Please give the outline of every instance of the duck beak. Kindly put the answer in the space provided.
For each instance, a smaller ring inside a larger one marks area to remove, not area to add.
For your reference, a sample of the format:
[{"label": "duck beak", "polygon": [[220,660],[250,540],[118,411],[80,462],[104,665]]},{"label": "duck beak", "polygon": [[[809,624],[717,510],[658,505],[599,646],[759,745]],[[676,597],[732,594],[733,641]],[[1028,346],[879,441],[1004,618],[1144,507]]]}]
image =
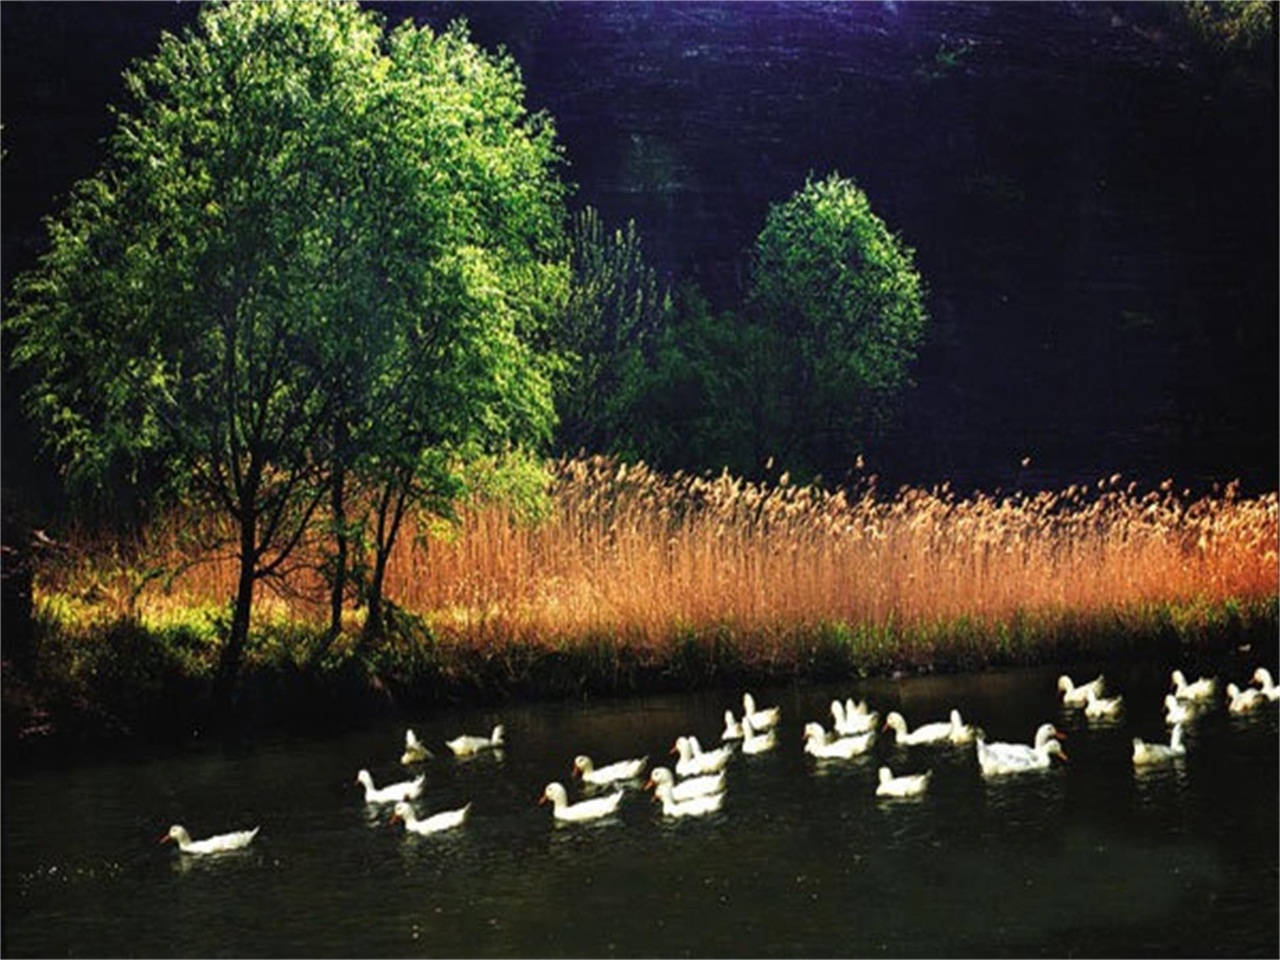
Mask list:
[{"label": "duck beak", "polygon": [[157,838],[157,843],[162,844],[170,841],[172,839],[167,833]]},{"label": "duck beak", "polygon": [[656,782],[651,778],[649,778],[643,788],[645,791],[652,789],[656,786]]}]

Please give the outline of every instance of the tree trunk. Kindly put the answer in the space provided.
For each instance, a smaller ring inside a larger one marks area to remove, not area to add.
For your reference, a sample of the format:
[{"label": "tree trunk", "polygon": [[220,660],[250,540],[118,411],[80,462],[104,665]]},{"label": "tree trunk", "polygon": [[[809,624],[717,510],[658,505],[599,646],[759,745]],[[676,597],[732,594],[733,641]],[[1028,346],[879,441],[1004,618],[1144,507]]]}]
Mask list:
[{"label": "tree trunk", "polygon": [[256,518],[251,515],[242,521],[240,533],[240,568],[230,633],[221,652],[213,690],[213,706],[216,720],[221,721],[229,718],[233,708],[235,690],[248,637],[253,591],[256,580]]},{"label": "tree trunk", "polygon": [[341,634],[341,622],[347,579],[348,555],[348,536],[345,513],[345,470],[339,467],[334,471],[331,506],[335,535],[335,548],[334,569],[330,597],[330,626],[324,645],[325,650]]}]

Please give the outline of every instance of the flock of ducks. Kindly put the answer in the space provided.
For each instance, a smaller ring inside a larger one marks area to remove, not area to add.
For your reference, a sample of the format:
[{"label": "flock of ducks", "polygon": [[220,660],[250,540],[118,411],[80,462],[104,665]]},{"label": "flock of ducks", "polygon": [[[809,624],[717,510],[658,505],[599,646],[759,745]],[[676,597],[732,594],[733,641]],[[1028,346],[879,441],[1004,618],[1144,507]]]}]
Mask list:
[{"label": "flock of ducks", "polygon": [[[1067,759],[1060,741],[1064,735],[1051,723],[1041,724],[1031,744],[987,741],[982,729],[964,722],[958,710],[951,710],[948,719],[910,728],[901,713],[889,712],[881,724],[879,713],[852,699],[831,701],[832,730],[813,720],[803,727],[804,752],[818,760],[850,760],[868,752],[879,734],[892,734],[899,746],[933,745],[974,746],[982,776],[994,777],[1047,768],[1055,757]],[[678,736],[670,751],[677,758],[671,767],[653,766],[644,785],[669,819],[706,815],[722,809],[726,793],[726,769],[734,754],[755,755],[777,747],[781,710],[777,707],[758,708],[750,692],[743,694],[741,719],[726,709],[720,746],[705,750],[694,734]],[[538,803],[550,803],[554,820],[576,822],[601,819],[617,812],[628,785],[638,785],[649,765],[647,756],[597,766],[589,756],[577,755],[570,772],[589,789],[610,791],[573,800],[562,782],[547,783]],[[1203,677],[1189,683],[1180,669],[1171,672],[1171,691],[1165,698],[1165,721],[1172,729],[1169,743],[1150,743],[1134,736],[1132,757],[1135,767],[1163,763],[1185,756],[1184,726],[1217,700],[1218,680]],[[457,829],[466,823],[472,804],[423,816],[415,805],[424,793],[425,775],[378,787],[364,768],[355,776],[368,806],[392,806],[391,821],[402,823],[406,832],[424,835]],[[1064,707],[1081,708],[1088,719],[1116,717],[1123,709],[1123,696],[1106,696],[1104,676],[1077,685],[1065,674],[1057,682]],[[182,854],[206,855],[244,849],[257,837],[259,827],[193,841],[185,828],[174,824],[159,842],[175,841]],[[1225,688],[1227,710],[1234,714],[1244,714],[1280,700],[1280,691],[1266,668],[1258,667],[1247,689],[1230,682]],[[879,797],[898,799],[918,797],[927,791],[933,771],[897,775],[887,766],[880,766],[874,793]],[[462,758],[504,747],[504,727],[499,723],[488,737],[464,735],[445,742],[451,753]],[[400,762],[409,767],[433,758],[434,754],[408,729]]]}]

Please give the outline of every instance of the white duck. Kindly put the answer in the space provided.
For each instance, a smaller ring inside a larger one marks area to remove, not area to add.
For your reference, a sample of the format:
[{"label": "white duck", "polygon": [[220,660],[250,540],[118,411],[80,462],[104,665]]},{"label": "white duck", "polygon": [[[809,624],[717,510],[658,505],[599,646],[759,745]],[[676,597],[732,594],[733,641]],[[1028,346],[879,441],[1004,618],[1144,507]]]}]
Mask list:
[{"label": "white duck", "polygon": [[1181,669],[1174,669],[1171,674],[1171,681],[1174,687],[1174,695],[1178,700],[1205,701],[1212,699],[1216,689],[1216,679],[1201,677],[1189,684]]},{"label": "white duck", "polygon": [[744,738],[744,732],[742,724],[736,719],[731,709],[726,709],[724,714],[725,720],[725,727],[721,737],[722,740],[739,740]]},{"label": "white duck", "polygon": [[758,730],[750,720],[744,720],[744,737],[742,743],[742,751],[744,755],[754,755],[769,751],[776,747],[777,743],[776,730],[772,729]]},{"label": "white duck", "polygon": [[412,781],[404,781],[379,788],[376,788],[368,769],[363,769],[358,772],[355,782],[363,786],[365,803],[370,804],[385,804],[416,799],[421,795],[425,782],[425,775],[420,775]]},{"label": "white duck", "polygon": [[183,854],[198,855],[217,854],[242,849],[248,846],[259,832],[259,826],[249,830],[231,832],[196,841],[192,840],[187,830],[182,825],[172,825],[166,834],[161,837],[159,842],[175,841]]},{"label": "white duck", "polygon": [[679,736],[671,752],[678,754],[675,771],[681,778],[718,772],[726,766],[732,752],[727,747],[705,752],[696,752],[689,736]]},{"label": "white duck", "polygon": [[[859,709],[849,700],[847,705],[842,703],[837,699],[833,699],[830,706],[830,711],[832,715],[834,731],[838,734],[848,736],[860,735],[875,729],[879,720],[879,714]],[[852,710],[848,706],[855,706]]]},{"label": "white duck", "polygon": [[977,754],[982,774],[990,776],[1048,768],[1054,755],[1066,760],[1066,755],[1057,739],[1060,735],[1052,723],[1045,723],[1038,728],[1033,745],[1000,742],[987,744],[981,736],[976,739]]},{"label": "white duck", "polygon": [[1171,726],[1176,724],[1189,722],[1195,716],[1195,708],[1191,703],[1178,700],[1174,694],[1170,693],[1163,698],[1166,710],[1165,717],[1166,724]]},{"label": "white duck", "polygon": [[753,695],[749,692],[745,692],[742,697],[744,721],[748,723],[757,731],[761,731],[775,727],[780,720],[780,708],[776,706],[765,708],[757,709]]},{"label": "white duck", "polygon": [[501,723],[494,726],[491,737],[476,736],[463,734],[445,743],[455,755],[459,757],[473,755],[488,749],[497,749],[504,745],[504,727]]},{"label": "white duck", "polygon": [[1181,722],[1174,725],[1169,744],[1148,743],[1137,737],[1133,737],[1133,763],[1140,766],[1164,762],[1186,755],[1186,750],[1183,740],[1184,727]]},{"label": "white duck", "polygon": [[931,778],[932,771],[927,771],[922,774],[894,776],[890,768],[886,766],[881,766],[878,771],[878,784],[875,791],[877,796],[902,798],[922,795],[927,788]]},{"label": "white duck", "polygon": [[619,761],[596,769],[589,755],[578,755],[573,762],[573,774],[581,777],[586,784],[603,785],[618,781],[634,779],[640,777],[648,761],[648,757]]},{"label": "white duck", "polygon": [[552,802],[553,806],[553,815],[555,819],[566,821],[582,821],[602,818],[611,815],[617,810],[624,792],[619,790],[610,794],[585,800],[570,805],[565,787],[557,782],[551,782],[546,787],[538,803]]},{"label": "white duck", "polygon": [[1228,712],[1237,715],[1251,712],[1269,703],[1268,697],[1263,690],[1253,687],[1249,687],[1242,690],[1234,683],[1228,683],[1226,691],[1228,698]]},{"label": "white duck", "polygon": [[725,771],[688,778],[677,783],[671,770],[665,767],[656,767],[651,772],[646,789],[654,788],[666,784],[672,785],[672,797],[677,801],[685,801],[695,797],[724,792],[725,784]]},{"label": "white duck", "polygon": [[432,815],[424,819],[419,819],[412,805],[403,801],[398,801],[395,806],[391,822],[398,820],[404,823],[406,831],[426,835],[455,828],[462,825],[466,820],[471,808],[470,802],[458,809],[443,811]]},{"label": "white duck", "polygon": [[705,815],[716,811],[721,808],[725,796],[724,792],[699,795],[683,800],[677,800],[674,795],[674,787],[669,783],[660,783],[655,786],[656,799],[661,802],[664,815],[670,817],[680,817]]},{"label": "white duck", "polygon": [[1280,687],[1275,684],[1269,670],[1264,667],[1258,667],[1255,671],[1252,677],[1252,681],[1259,685],[1262,693],[1266,696],[1269,701],[1274,702],[1280,699]]},{"label": "white duck", "polygon": [[412,729],[407,729],[405,736],[405,748],[400,759],[402,765],[409,765],[422,762],[433,757],[431,751],[419,741]]},{"label": "white duck", "polygon": [[953,744],[961,745],[973,742],[976,736],[975,726],[964,723],[959,710],[953,708],[950,712],[951,729],[950,740]]},{"label": "white duck", "polygon": [[914,730],[909,730],[904,717],[896,711],[888,714],[885,719],[883,730],[893,730],[899,745],[915,745],[937,743],[951,739],[954,728],[954,720],[932,722],[921,725]]},{"label": "white duck", "polygon": [[867,752],[873,742],[875,734],[871,731],[857,736],[832,739],[819,723],[806,724],[804,752],[818,759],[848,759]]},{"label": "white duck", "polygon": [[1123,698],[1119,696],[1103,698],[1094,693],[1092,688],[1088,688],[1087,700],[1084,709],[1085,716],[1090,719],[1113,718],[1120,714],[1123,704]]},{"label": "white duck", "polygon": [[1087,703],[1090,690],[1096,697],[1101,697],[1104,689],[1104,676],[1100,675],[1094,679],[1080,685],[1076,686],[1070,676],[1064,674],[1058,678],[1057,688],[1062,694],[1063,704],[1067,706],[1083,706]]}]

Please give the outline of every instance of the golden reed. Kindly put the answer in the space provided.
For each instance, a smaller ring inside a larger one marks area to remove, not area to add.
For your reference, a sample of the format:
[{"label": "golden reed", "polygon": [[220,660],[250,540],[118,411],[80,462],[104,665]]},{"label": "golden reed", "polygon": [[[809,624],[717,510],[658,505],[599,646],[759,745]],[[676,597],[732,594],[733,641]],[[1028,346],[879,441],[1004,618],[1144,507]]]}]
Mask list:
[{"label": "golden reed", "polygon": [[[407,524],[389,564],[386,595],[403,609],[423,616],[441,638],[480,644],[519,642],[555,646],[612,635],[634,646],[659,650],[686,632],[723,628],[747,636],[780,636],[831,623],[917,630],[959,621],[982,628],[1029,616],[1042,623],[1089,620],[1151,605],[1263,600],[1277,596],[1277,494],[1240,498],[1234,483],[1218,495],[1194,499],[1168,482],[1145,494],[1116,477],[1050,494],[957,497],[945,486],[930,490],[906,488],[886,497],[869,482],[857,496],[789,483],[785,474],[770,486],[735,479],[669,475],[599,457],[553,463],[550,514],[537,522],[520,520],[501,504],[475,502],[462,507],[456,526],[427,518]],[[179,534],[200,525],[175,515],[128,548],[83,544],[71,554],[87,559],[45,572],[40,592],[111,600],[147,621],[196,607],[226,604],[234,589],[235,563],[230,553],[196,552]],[[322,624],[327,614],[325,586],[316,569],[324,542],[319,536],[285,578],[262,589],[260,614]]]}]

